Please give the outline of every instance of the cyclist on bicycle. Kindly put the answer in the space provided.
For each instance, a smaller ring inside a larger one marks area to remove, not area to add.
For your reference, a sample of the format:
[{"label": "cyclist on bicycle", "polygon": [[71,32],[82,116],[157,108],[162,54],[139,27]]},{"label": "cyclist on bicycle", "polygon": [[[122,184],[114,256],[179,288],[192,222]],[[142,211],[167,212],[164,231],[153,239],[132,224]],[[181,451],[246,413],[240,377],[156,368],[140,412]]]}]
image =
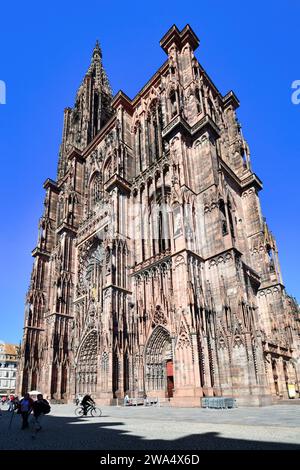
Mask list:
[{"label": "cyclist on bicycle", "polygon": [[91,406],[95,405],[95,402],[89,394],[86,394],[83,398],[81,402],[81,406],[82,406],[84,411],[83,414],[85,417],[87,414],[88,410]]}]

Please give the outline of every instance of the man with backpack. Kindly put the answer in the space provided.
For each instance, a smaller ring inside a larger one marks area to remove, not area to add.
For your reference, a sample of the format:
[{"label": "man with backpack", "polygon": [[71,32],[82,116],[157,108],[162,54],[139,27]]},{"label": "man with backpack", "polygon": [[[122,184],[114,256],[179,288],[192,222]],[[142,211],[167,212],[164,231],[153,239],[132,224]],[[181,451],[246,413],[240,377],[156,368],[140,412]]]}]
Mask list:
[{"label": "man with backpack", "polygon": [[46,399],[44,399],[42,394],[38,394],[37,396],[37,400],[33,403],[32,407],[33,415],[33,419],[32,424],[35,431],[36,432],[40,431],[42,429],[41,422],[43,418],[44,415],[48,414],[51,410],[49,403]]}]

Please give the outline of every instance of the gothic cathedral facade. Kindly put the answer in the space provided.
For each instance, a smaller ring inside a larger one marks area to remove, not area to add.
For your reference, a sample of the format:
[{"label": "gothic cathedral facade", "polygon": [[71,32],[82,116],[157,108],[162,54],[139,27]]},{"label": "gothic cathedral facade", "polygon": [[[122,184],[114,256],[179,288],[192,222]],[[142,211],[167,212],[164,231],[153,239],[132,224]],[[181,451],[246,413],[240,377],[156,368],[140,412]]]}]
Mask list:
[{"label": "gothic cathedral facade", "polygon": [[24,332],[18,378],[19,393],[38,388],[51,399],[70,401],[78,394],[91,393],[99,403],[112,403],[123,395],[157,397],[175,406],[200,406],[202,396],[228,396],[237,398],[240,404],[264,405],[279,397],[288,397],[289,386],[299,391],[300,366],[299,313],[297,304],[285,291],[281,276],[276,242],[263,217],[258,194],[262,187],[261,181],[252,170],[249,150],[236,115],[239,102],[232,90],[223,97],[193,54],[200,41],[189,25],[181,31],[174,25],[159,42],[168,58],[133,100],[121,91],[113,97],[102,62],[102,52],[97,42],[90,66],[77,93],[74,108],[65,108],[63,134],[56,180],[45,180],[44,212],[40,220],[38,243],[33,251],[34,263],[26,302]]}]

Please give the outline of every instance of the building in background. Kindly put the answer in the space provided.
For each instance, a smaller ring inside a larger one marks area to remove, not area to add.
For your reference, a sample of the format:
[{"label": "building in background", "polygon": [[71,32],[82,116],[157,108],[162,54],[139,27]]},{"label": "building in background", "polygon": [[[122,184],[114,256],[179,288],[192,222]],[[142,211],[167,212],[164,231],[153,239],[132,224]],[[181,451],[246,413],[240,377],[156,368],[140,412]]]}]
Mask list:
[{"label": "building in background", "polygon": [[19,346],[12,344],[5,343],[4,341],[0,340],[0,397],[8,395],[11,393],[15,394],[16,384],[16,377],[17,367],[19,355]]},{"label": "building in background", "polygon": [[264,405],[287,395],[294,389],[298,397],[300,371],[299,310],[295,301],[286,294],[282,279],[276,242],[262,214],[259,197],[262,183],[251,167],[250,151],[236,114],[239,102],[232,90],[223,96],[193,54],[200,42],[188,24],[181,32],[174,25],[159,42],[167,56],[166,60],[133,100],[120,90],[113,98],[102,60],[102,52],[97,42],[90,65],[77,93],[74,107],[65,109],[63,134],[56,181],[45,180],[44,212],[40,220],[38,242],[33,252],[34,262],[25,313],[25,324],[19,373],[19,393],[36,388],[55,400],[71,400],[78,394],[91,393],[99,402],[110,403],[124,395],[158,397],[172,405],[199,406],[203,396],[235,396],[240,404]]}]

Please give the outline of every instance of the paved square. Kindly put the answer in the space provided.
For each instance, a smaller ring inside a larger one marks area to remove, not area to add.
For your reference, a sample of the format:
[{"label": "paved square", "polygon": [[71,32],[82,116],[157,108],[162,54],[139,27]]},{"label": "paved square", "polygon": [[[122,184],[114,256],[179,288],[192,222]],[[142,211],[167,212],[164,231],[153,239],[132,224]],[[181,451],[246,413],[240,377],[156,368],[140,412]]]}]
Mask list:
[{"label": "paved square", "polygon": [[52,405],[51,414],[44,417],[44,429],[33,439],[30,430],[21,431],[21,417],[15,413],[9,430],[11,414],[4,409],[0,418],[0,450],[22,449],[93,450],[166,450],[265,449],[300,449],[300,406],[291,403],[261,408],[240,408],[228,410],[214,410],[183,408],[151,407],[102,407],[102,417],[98,418],[87,417],[78,419],[74,413],[75,405]]}]

